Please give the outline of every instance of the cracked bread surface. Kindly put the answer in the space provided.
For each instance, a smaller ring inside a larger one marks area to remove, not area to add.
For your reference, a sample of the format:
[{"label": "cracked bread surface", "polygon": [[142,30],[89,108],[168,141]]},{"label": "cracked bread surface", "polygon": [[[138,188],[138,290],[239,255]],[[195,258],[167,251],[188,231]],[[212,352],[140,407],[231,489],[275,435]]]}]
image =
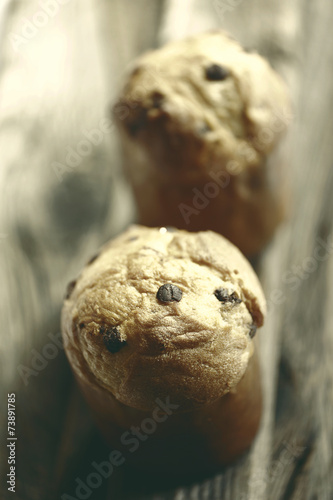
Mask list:
[{"label": "cracked bread surface", "polygon": [[[214,401],[235,388],[244,374],[253,351],[252,326],[261,327],[265,313],[265,301],[260,284],[250,265],[237,248],[221,236],[210,231],[195,233],[137,226],[132,226],[127,231],[104,246],[97,258],[82,271],[64,304],[62,316],[62,329],[66,352],[77,376],[85,383],[102,387],[114,395],[121,403],[140,410],[154,409],[156,398],[172,397],[172,401],[180,405],[180,410],[192,409]],[[167,294],[161,296],[158,291],[167,284]],[[182,293],[170,294],[171,286]]]},{"label": "cracked bread surface", "polygon": [[[289,111],[289,100],[285,84],[278,74],[274,71],[266,60],[257,53],[245,51],[239,43],[223,32],[212,32],[170,43],[160,49],[146,53],[135,61],[134,66],[115,107],[115,116],[127,129],[132,136],[139,136],[149,121],[155,122],[164,115],[167,132],[191,131],[206,136],[206,140],[216,147],[220,146],[225,155],[230,154],[232,158],[235,151],[242,141],[248,141],[248,158],[252,157],[254,163],[261,154],[269,152],[285,127],[282,122],[278,130],[272,129],[272,118],[281,116],[282,110]],[[209,79],[206,71],[215,66],[223,68],[226,72],[222,79]],[[265,128],[273,130],[264,138],[259,138],[260,134]],[[124,108],[116,107],[122,103],[128,105],[127,115]]]}]

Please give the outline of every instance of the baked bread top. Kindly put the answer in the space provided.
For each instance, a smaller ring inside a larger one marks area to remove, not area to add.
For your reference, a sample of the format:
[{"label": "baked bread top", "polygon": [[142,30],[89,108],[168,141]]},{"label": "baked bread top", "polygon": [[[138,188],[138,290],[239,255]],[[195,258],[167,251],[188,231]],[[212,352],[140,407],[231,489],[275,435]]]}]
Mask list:
[{"label": "baked bread top", "polygon": [[[133,145],[144,145],[155,166],[154,176],[165,179],[176,174],[178,182],[192,182],[206,171],[216,171],[224,167],[232,174],[239,174],[246,168],[260,164],[265,156],[271,151],[290,119],[290,106],[287,88],[282,80],[265,59],[255,52],[248,52],[236,41],[227,34],[219,31],[206,33],[170,43],[159,49],[146,53],[135,61],[114,109],[115,120],[121,130]],[[132,176],[143,176],[149,173],[133,171]]]},{"label": "baked bread top", "polygon": [[62,328],[66,352],[77,376],[86,383],[100,386],[108,390],[122,403],[141,410],[151,410],[156,406],[155,399],[169,397],[172,402],[180,405],[180,410],[187,410],[214,401],[237,385],[244,373],[253,350],[253,337],[257,328],[263,324],[266,306],[262,290],[254,271],[238,249],[223,237],[210,231],[195,233],[183,231],[132,226],[124,233],[104,246],[99,255],[86,266],[77,280],[70,284],[62,315]]}]

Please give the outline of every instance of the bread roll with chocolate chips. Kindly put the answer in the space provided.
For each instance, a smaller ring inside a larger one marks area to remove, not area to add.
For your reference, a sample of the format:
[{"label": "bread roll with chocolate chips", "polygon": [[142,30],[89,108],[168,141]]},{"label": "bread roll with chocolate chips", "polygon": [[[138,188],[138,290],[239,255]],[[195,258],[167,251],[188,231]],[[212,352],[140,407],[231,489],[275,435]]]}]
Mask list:
[{"label": "bread roll with chocolate chips", "polygon": [[101,431],[112,447],[120,451],[128,462],[153,471],[163,471],[174,475],[214,470],[236,458],[250,446],[258,428],[261,411],[261,393],[259,372],[254,341],[255,330],[263,324],[265,312],[265,300],[258,280],[250,265],[237,248],[220,235],[210,231],[195,233],[183,231],[133,226],[124,233],[104,246],[98,257],[85,267],[77,281],[70,283],[62,314],[62,328],[65,350],[77,380],[94,414]]},{"label": "bread roll with chocolate chips", "polygon": [[158,50],[147,53],[136,61],[114,108],[114,116],[120,132],[125,168],[133,188],[138,210],[139,223],[149,226],[173,226],[192,231],[213,230],[225,236],[246,255],[253,255],[259,252],[271,238],[276,228],[285,215],[287,196],[284,151],[277,145],[291,118],[287,89],[279,76],[259,54],[246,52],[238,43],[223,32],[212,32],[171,43]]}]

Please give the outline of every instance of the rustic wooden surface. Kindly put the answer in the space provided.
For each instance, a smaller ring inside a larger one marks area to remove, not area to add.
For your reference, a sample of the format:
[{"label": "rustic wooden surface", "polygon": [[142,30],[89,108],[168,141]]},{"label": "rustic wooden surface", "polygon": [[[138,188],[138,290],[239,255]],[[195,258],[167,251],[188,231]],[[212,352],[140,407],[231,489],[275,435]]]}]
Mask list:
[{"label": "rustic wooden surface", "polygon": [[[92,499],[151,498],[158,500],[279,500],[333,500],[333,437],[333,249],[332,245],[333,185],[333,87],[332,83],[333,47],[331,40],[333,5],[329,0],[187,0],[181,1],[127,0],[78,0],[39,2],[35,0],[3,0],[0,7],[0,190],[1,374],[1,418],[4,423],[7,392],[17,392],[18,457],[17,492],[7,497],[25,500],[61,498],[64,493],[75,497],[75,478],[85,479],[94,470],[91,463],[103,461],[108,453],[77,390],[58,339],[60,307],[65,287],[99,245],[126,226],[135,216],[130,195],[121,173],[115,129],[100,133],[98,143],[66,165],[66,156],[100,126],[114,98],[123,70],[138,53],[172,39],[209,29],[225,28],[243,43],[265,55],[289,83],[294,106],[294,122],[284,147],[289,148],[288,174],[293,188],[291,216],[256,265],[269,302],[269,316],[261,334],[261,343],[265,409],[260,433],[249,455],[214,478],[153,494],[144,493],[152,479],[140,477],[123,466],[88,497]],[[7,473],[6,448],[1,444],[2,478]],[[41,4],[54,5],[51,14],[41,15]],[[6,497],[6,486],[3,480],[1,497]],[[47,361],[41,352],[50,353]]]}]

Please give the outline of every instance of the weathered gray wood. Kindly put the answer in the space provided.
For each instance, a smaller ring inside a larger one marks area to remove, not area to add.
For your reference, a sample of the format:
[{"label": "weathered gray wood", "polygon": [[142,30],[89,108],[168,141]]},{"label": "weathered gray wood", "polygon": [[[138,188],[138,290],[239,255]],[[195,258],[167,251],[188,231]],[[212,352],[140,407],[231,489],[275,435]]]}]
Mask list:
[{"label": "weathered gray wood", "polygon": [[[41,353],[52,342],[47,334],[59,331],[59,311],[66,282],[73,278],[85,262],[101,243],[124,227],[134,215],[128,189],[122,177],[116,137],[113,127],[102,133],[101,124],[116,93],[124,69],[135,56],[149,47],[207,29],[225,28],[246,45],[254,48],[267,57],[288,82],[294,104],[294,124],[284,147],[290,150],[288,170],[293,187],[293,205],[290,218],[257,264],[269,303],[269,315],[261,336],[262,363],[265,409],[260,433],[249,455],[213,479],[200,482],[196,485],[154,495],[155,500],[208,499],[224,500],[333,499],[333,487],[329,472],[333,470],[333,312],[333,248],[322,246],[332,237],[333,191],[333,120],[330,110],[333,103],[333,88],[330,74],[333,61],[333,47],[330,41],[333,22],[333,4],[325,0],[309,0],[290,2],[286,0],[195,0],[158,2],[151,0],[68,0],[31,37],[15,49],[12,34],[21,34],[26,20],[32,21],[41,9],[38,1],[11,0],[1,9],[0,140],[1,159],[0,178],[0,310],[2,330],[1,357],[2,405],[7,392],[17,391],[21,446],[18,499],[51,498],[51,486],[56,499],[65,491],[73,495],[76,476],[84,479],[91,469],[91,461],[102,459],[106,451],[76,390],[62,350],[42,369],[30,377],[26,386],[17,369],[20,364],[32,369],[35,352]],[[135,476],[125,468],[94,494],[99,499],[107,493],[108,498],[133,497],[133,488],[121,482],[135,480]],[[68,149],[76,151],[92,132],[98,143],[89,154],[80,154],[75,166],[66,163]]]},{"label": "weathered gray wood", "polygon": [[[101,126],[102,120],[109,116],[109,105],[116,90],[114,83],[108,80],[108,66],[105,60],[105,44],[122,64],[117,67],[117,78],[124,63],[120,57],[118,33],[119,27],[126,26],[131,16],[130,6],[115,19],[110,15],[110,8],[123,8],[119,1],[110,2],[75,0],[62,4],[55,2],[55,12],[47,17],[45,26],[35,29],[42,11],[39,1],[27,2],[17,0],[9,3],[4,21],[1,52],[2,72],[0,76],[1,109],[0,138],[1,159],[0,180],[1,188],[0,231],[1,264],[0,268],[1,292],[0,309],[3,338],[0,346],[2,391],[1,402],[5,400],[5,393],[15,391],[19,400],[29,404],[31,394],[31,412],[18,406],[22,444],[17,498],[51,498],[51,491],[65,492],[75,479],[65,476],[60,480],[61,460],[76,464],[72,469],[77,471],[82,457],[82,446],[68,450],[67,443],[78,441],[62,423],[73,418],[81,421],[85,419],[75,405],[67,405],[71,378],[62,352],[63,363],[59,365],[60,357],[50,361],[47,367],[31,376],[26,387],[16,368],[21,364],[30,369],[34,366],[33,349],[40,353],[49,342],[48,333],[59,331],[59,314],[66,284],[77,274],[84,263],[104,241],[124,227],[133,216],[128,189],[121,178],[112,125],[105,131]],[[154,23],[152,18],[152,30],[145,29],[145,42],[137,48],[135,42],[139,29],[133,35],[128,52],[129,58],[153,43]],[[97,143],[87,155],[81,142],[98,129]],[[87,443],[83,466],[89,469],[96,448]],[[109,36],[102,38],[100,25],[103,16],[108,20]],[[131,23],[139,22],[146,13],[137,9]],[[87,442],[87,431],[80,434],[81,443]],[[43,393],[48,394],[54,404],[51,408]],[[1,449],[1,458],[6,459],[6,450]],[[65,162],[69,151],[75,151],[70,158]],[[149,10],[149,1],[144,7]]]}]

